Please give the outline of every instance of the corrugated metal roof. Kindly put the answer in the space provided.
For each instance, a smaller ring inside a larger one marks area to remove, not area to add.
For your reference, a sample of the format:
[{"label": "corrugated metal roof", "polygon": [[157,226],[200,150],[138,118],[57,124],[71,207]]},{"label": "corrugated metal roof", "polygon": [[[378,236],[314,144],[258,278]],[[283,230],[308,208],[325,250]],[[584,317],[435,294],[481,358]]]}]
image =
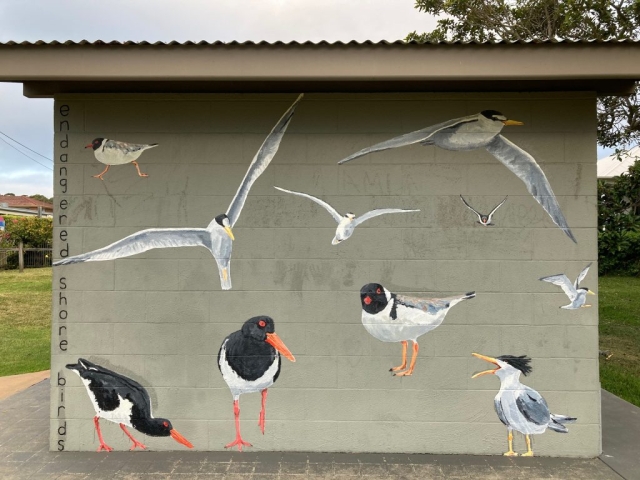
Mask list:
[{"label": "corrugated metal roof", "polygon": [[265,41],[232,41],[228,42],[220,41],[197,41],[187,41],[183,42],[175,41],[164,42],[160,41],[155,42],[141,41],[104,41],[100,40],[92,41],[85,40],[77,41],[68,40],[64,41],[26,41],[18,42],[14,41],[0,42],[0,46],[334,46],[338,47],[351,46],[389,46],[412,45],[519,45],[542,44],[639,44],[640,40],[629,39],[589,40],[545,39],[533,39],[529,40],[464,41],[444,41],[422,42],[413,41],[407,42],[402,40],[390,41],[350,41],[346,42],[340,41],[331,42],[322,40],[318,42],[308,41],[301,42],[295,41],[286,42],[280,41],[271,42]]}]

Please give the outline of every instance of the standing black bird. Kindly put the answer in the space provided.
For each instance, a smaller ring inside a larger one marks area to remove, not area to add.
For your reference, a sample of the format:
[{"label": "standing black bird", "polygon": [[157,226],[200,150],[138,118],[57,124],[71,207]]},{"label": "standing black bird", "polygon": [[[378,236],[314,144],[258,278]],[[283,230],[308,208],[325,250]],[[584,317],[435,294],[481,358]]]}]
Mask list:
[{"label": "standing black bird", "polygon": [[131,427],[144,434],[151,436],[170,436],[175,440],[189,448],[193,448],[192,444],[176,431],[168,419],[160,418],[154,418],[151,411],[151,403],[147,391],[136,381],[79,357],[77,364],[69,364],[65,366],[79,375],[87,389],[88,394],[96,411],[94,422],[100,443],[98,452],[104,450],[111,452],[113,448],[105,444],[100,430],[99,419],[103,418],[118,424],[133,443],[130,451],[138,447],[145,449],[145,445],[137,441],[129,432],[125,426]]},{"label": "standing black bird", "polygon": [[277,379],[280,373],[280,353],[294,363],[295,358],[275,332],[273,319],[267,316],[260,316],[251,318],[245,322],[241,329],[227,336],[221,345],[218,355],[218,365],[223,378],[229,387],[233,396],[236,433],[236,439],[224,447],[229,448],[237,445],[240,452],[243,446],[253,446],[241,438],[239,415],[239,396],[245,393],[262,392],[262,406],[258,423],[264,435],[265,425],[265,413],[267,390]]}]

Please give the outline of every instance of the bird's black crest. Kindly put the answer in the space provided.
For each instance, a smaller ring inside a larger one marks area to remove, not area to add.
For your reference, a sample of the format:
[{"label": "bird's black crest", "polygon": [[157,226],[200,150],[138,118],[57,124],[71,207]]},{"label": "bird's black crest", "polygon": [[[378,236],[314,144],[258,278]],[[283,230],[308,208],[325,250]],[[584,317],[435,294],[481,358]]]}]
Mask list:
[{"label": "bird's black crest", "polygon": [[501,112],[494,110],[484,110],[480,113],[484,116],[489,119],[493,119],[493,116],[504,116]]},{"label": "bird's black crest", "polygon": [[525,355],[520,356],[505,355],[497,357],[497,359],[502,361],[521,371],[525,376],[529,374],[532,370],[532,368],[530,365],[531,359]]}]

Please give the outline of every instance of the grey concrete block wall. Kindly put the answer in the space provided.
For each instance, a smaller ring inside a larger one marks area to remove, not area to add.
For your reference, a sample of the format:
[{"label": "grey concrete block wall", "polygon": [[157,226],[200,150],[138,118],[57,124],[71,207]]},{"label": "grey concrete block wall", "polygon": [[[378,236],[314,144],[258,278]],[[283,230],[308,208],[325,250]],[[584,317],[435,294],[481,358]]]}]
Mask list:
[{"label": "grey concrete block wall", "polygon": [[[589,93],[471,94],[306,94],[271,165],[253,187],[236,227],[231,268],[233,291],[221,291],[215,262],[204,248],[160,249],[117,261],[87,263],[54,268],[52,363],[51,449],[93,450],[98,446],[92,420],[94,412],[81,381],[63,366],[82,356],[134,378],[149,389],[155,415],[165,417],[200,450],[221,450],[234,436],[232,398],[217,368],[216,357],[222,339],[254,314],[274,317],[277,332],[297,358],[296,364],[283,360],[281,377],[269,391],[265,436],[257,429],[260,395],[245,395],[240,398],[243,437],[258,450],[362,451],[500,454],[506,447],[506,430],[493,411],[493,397],[500,387],[497,377],[469,378],[486,367],[470,353],[532,355],[534,372],[522,381],[544,394],[553,412],[580,417],[567,436],[549,432],[534,439],[537,455],[592,456],[600,454],[600,419],[597,332],[597,297],[589,297],[594,308],[568,311],[558,309],[568,301],[560,290],[537,279],[561,271],[574,279],[586,263],[597,260],[595,96]],[[146,227],[205,227],[215,215],[225,212],[256,150],[295,95],[71,95],[55,98],[55,258],[94,250]],[[336,161],[374,142],[485,109],[496,109],[526,125],[504,128],[503,134],[533,155],[546,173],[579,244],[573,244],[527,192],[522,182],[485,151],[453,152],[431,147],[413,146],[370,155],[340,167]],[[387,370],[400,362],[401,345],[378,342],[360,324],[359,288],[372,280],[397,293],[442,296],[476,290],[477,298],[454,307],[438,329],[420,338],[420,353],[414,375],[393,378]],[[362,212],[379,207],[420,208],[421,213],[385,216],[360,225],[347,243],[331,246],[335,223],[323,209],[309,201],[274,190],[273,185],[321,196],[340,211]],[[84,146],[96,136],[160,146],[143,154],[138,161],[149,178],[138,178],[132,165],[112,167],[102,181],[91,177],[104,169]],[[459,199],[460,193],[482,212],[509,195],[508,201],[495,215],[496,227],[482,228]],[[130,444],[116,424],[101,422],[106,442],[120,451]],[[170,439],[137,436],[151,448],[161,450],[184,448]],[[596,264],[584,283],[597,292]]]}]

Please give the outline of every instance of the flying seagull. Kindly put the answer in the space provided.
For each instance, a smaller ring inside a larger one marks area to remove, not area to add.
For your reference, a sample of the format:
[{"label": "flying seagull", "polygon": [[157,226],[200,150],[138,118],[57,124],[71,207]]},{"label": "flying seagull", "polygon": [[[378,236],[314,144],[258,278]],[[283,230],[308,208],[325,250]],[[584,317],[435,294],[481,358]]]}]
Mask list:
[{"label": "flying seagull", "polygon": [[388,140],[363,149],[343,159],[337,163],[342,164],[367,154],[418,143],[424,146],[435,145],[447,150],[460,151],[484,148],[524,182],[529,192],[549,215],[555,224],[562,229],[571,240],[577,243],[566,221],[545,174],[532,156],[500,134],[502,127],[512,125],[522,125],[522,122],[511,120],[496,110],[485,110],[477,114],[451,120]]},{"label": "flying seagull", "polygon": [[385,214],[398,213],[418,212],[421,210],[387,209],[378,209],[370,211],[356,218],[353,213],[348,212],[344,215],[340,214],[329,204],[317,198],[307,194],[288,190],[278,187],[273,187],[279,190],[288,193],[306,198],[311,200],[323,207],[327,210],[338,224],[335,235],[332,241],[332,245],[336,245],[351,237],[355,228],[364,222],[372,218]]},{"label": "flying seagull", "polygon": [[573,285],[565,274],[559,274],[540,278],[539,280],[551,283],[560,286],[571,302],[570,304],[560,307],[564,309],[576,309],[580,308],[591,307],[591,305],[586,305],[586,295],[588,294],[595,295],[596,294],[586,287],[579,287],[580,282],[585,278],[592,263],[589,263],[580,273]]},{"label": "flying seagull", "polygon": [[494,399],[494,406],[497,414],[502,423],[508,427],[508,451],[503,454],[507,456],[515,456],[519,455],[513,450],[513,430],[524,434],[528,451],[521,456],[533,456],[530,434],[543,434],[548,428],[560,433],[569,433],[564,424],[576,422],[576,418],[561,415],[551,414],[544,398],[536,391],[520,383],[519,379],[522,372],[525,376],[533,370],[529,364],[531,359],[525,356],[519,356],[505,355],[494,358],[474,353],[475,357],[494,364],[496,368],[477,373],[471,377],[474,378],[488,374],[494,374],[500,378],[501,384],[500,390]]},{"label": "flying seagull", "polygon": [[304,95],[300,95],[280,119],[265,140],[253,159],[226,213],[217,215],[206,228],[153,228],[140,231],[100,249],[56,261],[53,266],[83,262],[112,260],[138,254],[152,249],[163,248],[200,246],[208,249],[217,261],[222,290],[229,290],[232,286],[230,275],[230,261],[234,237],[232,229],[239,217],[251,187],[267,167],[275,155],[284,134],[293,116],[295,108]]},{"label": "flying seagull", "polygon": [[95,138],[91,143],[85,146],[85,148],[92,148],[96,159],[100,162],[106,165],[105,170],[99,174],[92,177],[102,180],[104,175],[109,169],[111,165],[123,165],[131,162],[135,166],[140,177],[148,177],[147,173],[141,173],[137,160],[144,151],[158,146],[158,143],[148,144],[135,144],[102,138]]},{"label": "flying seagull", "polygon": [[478,223],[484,226],[490,226],[494,225],[492,222],[492,217],[495,212],[504,204],[508,197],[508,196],[501,202],[491,210],[491,212],[487,215],[482,214],[477,211],[460,195],[460,197],[465,205],[478,216]]}]

